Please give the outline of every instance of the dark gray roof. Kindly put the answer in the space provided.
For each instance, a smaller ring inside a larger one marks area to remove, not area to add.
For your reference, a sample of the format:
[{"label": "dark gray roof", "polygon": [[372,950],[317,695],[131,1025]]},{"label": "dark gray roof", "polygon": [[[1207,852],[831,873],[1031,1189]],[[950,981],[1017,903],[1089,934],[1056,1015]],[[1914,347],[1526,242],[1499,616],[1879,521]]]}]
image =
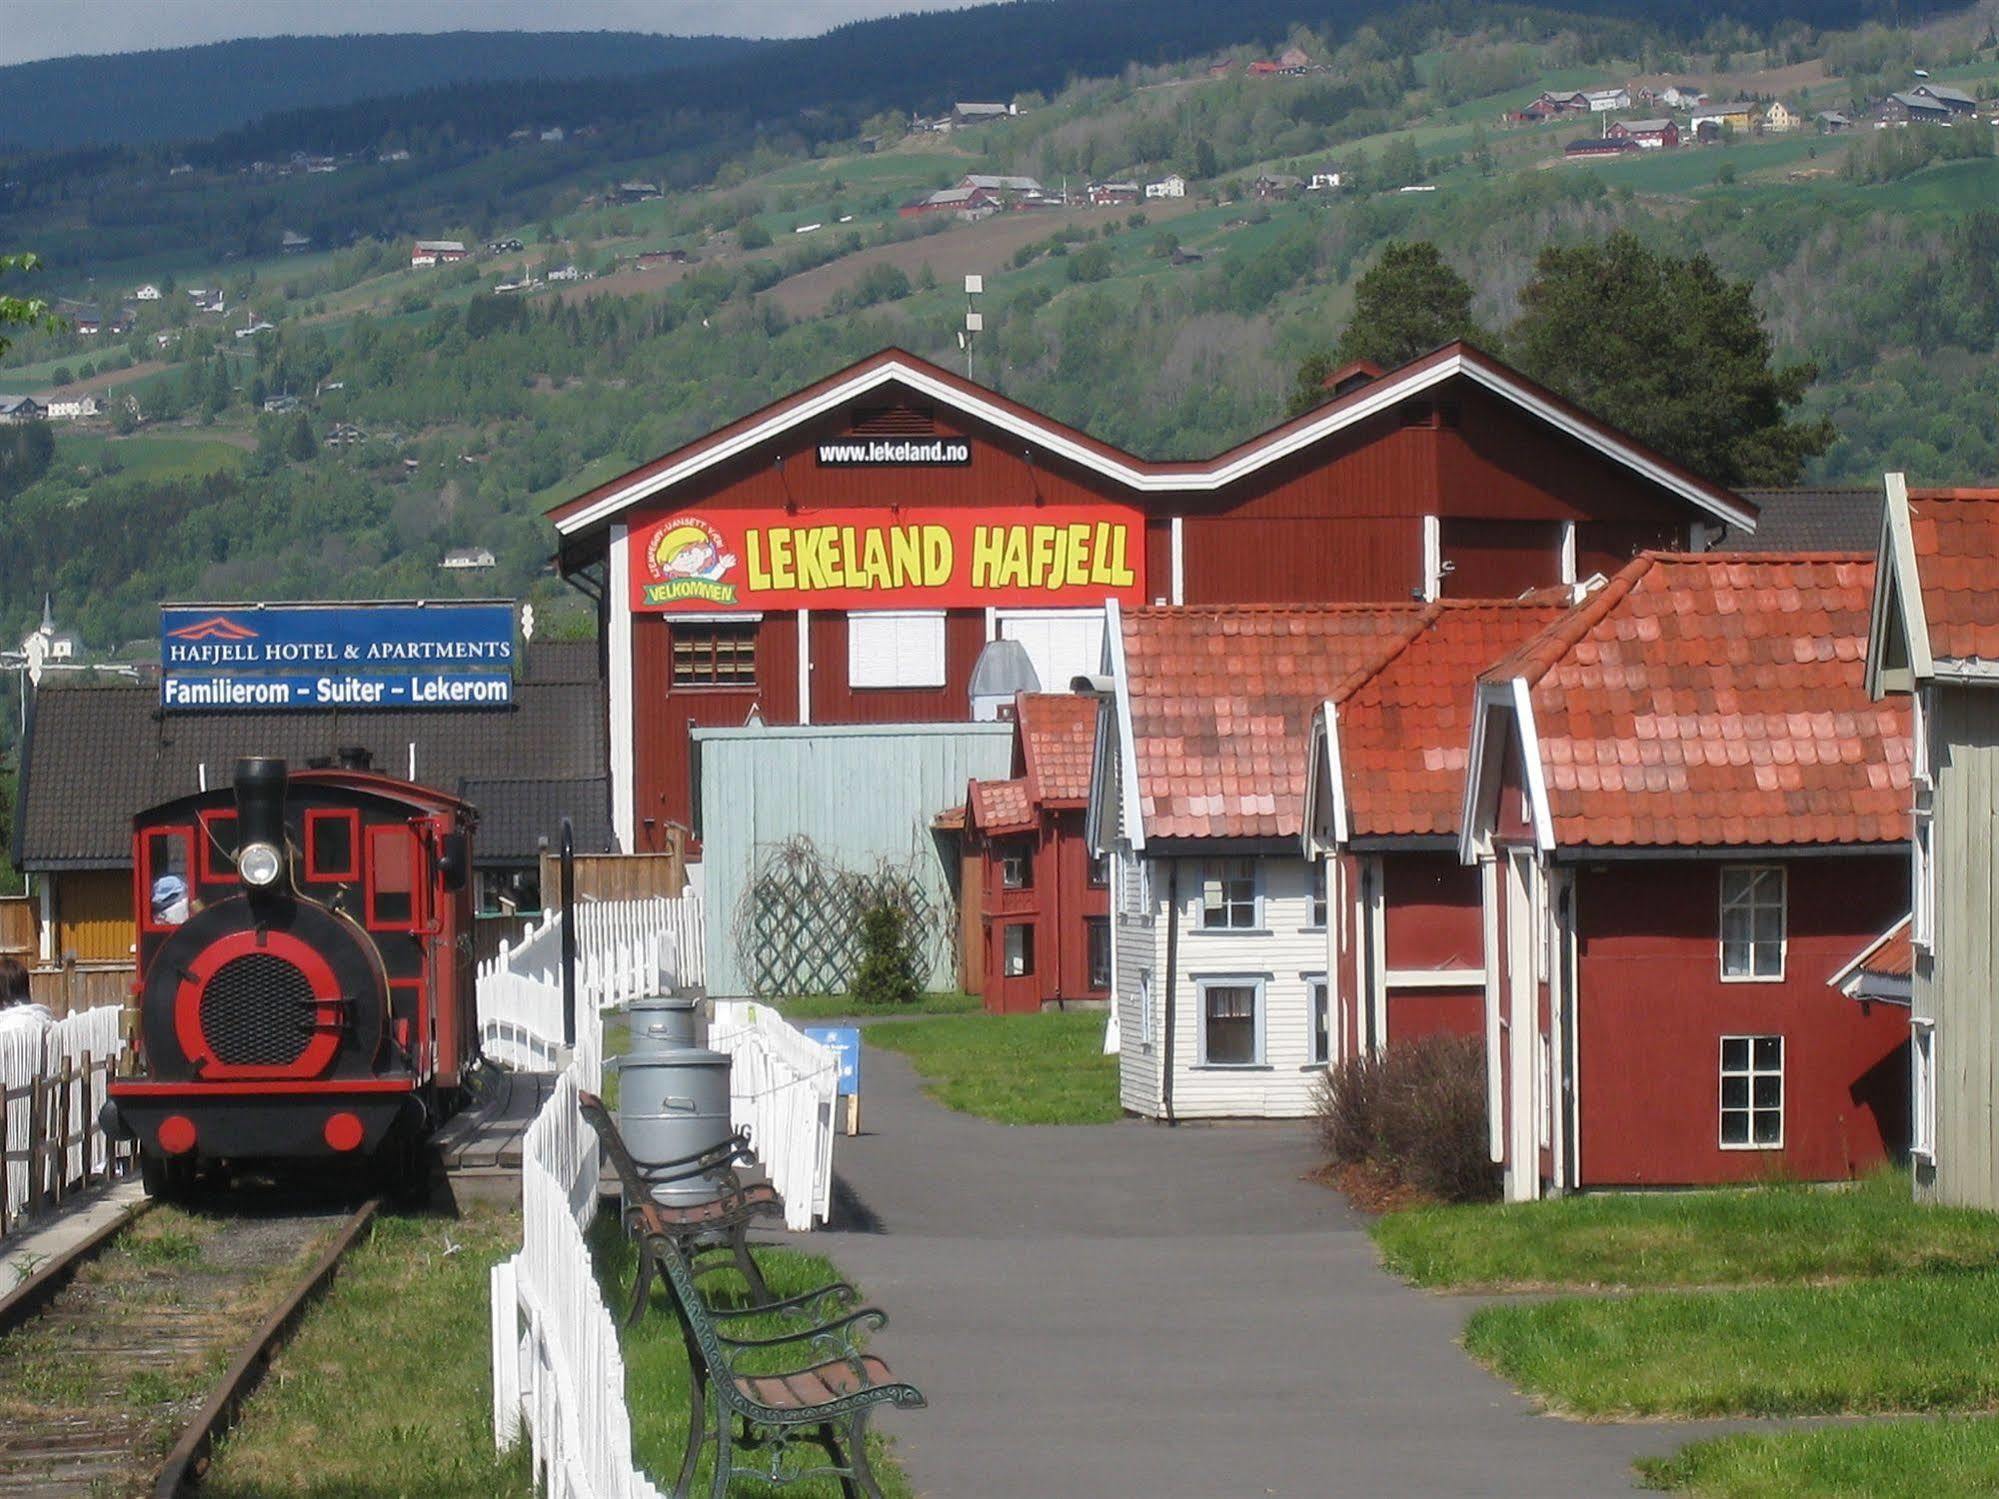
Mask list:
[{"label": "dark gray roof", "polygon": [[1743,489],[1738,492],[1760,510],[1754,534],[1730,527],[1716,550],[1750,552],[1874,551],[1879,544],[1884,500],[1882,488],[1874,486]]},{"label": "dark gray roof", "polygon": [[[454,795],[465,781],[536,777],[575,782],[606,775],[605,714],[601,689],[595,681],[537,681],[532,664],[511,708],[475,710],[387,710],[324,712],[159,712],[157,686],[44,685],[36,694],[22,751],[14,855],[18,866],[34,869],[121,867],[128,864],[131,815],[164,799],[197,791],[204,766],[211,785],[229,776],[239,755],[274,755],[300,767],[356,744],[371,750],[375,769],[397,776],[408,775],[413,745],[417,781]],[[475,835],[475,861],[487,863]],[[550,653],[572,661],[577,652]]]},{"label": "dark gray roof", "polygon": [[536,861],[544,840],[551,853],[559,849],[561,818],[571,818],[577,853],[605,853],[613,850],[614,842],[609,816],[609,792],[607,775],[566,779],[467,779],[458,793],[480,810],[474,853],[479,864]]},{"label": "dark gray roof", "polygon": [[595,682],[599,680],[599,642],[594,639],[580,640],[538,640],[528,642],[522,651],[520,677],[524,682]]}]

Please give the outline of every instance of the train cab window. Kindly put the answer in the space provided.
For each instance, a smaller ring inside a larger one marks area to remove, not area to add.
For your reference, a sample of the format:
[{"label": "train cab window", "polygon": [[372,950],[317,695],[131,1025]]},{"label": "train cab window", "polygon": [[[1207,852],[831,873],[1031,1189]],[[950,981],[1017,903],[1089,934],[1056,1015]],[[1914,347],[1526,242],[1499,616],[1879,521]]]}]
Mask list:
[{"label": "train cab window", "polygon": [[199,876],[202,882],[236,881],[235,855],[238,841],[237,814],[232,810],[200,813],[200,829]]},{"label": "train cab window", "polygon": [[160,930],[182,925],[191,913],[190,892],[192,832],[185,828],[154,829],[145,835],[142,877],[144,894],[142,905],[144,926],[149,930]]},{"label": "train cab window", "polygon": [[359,812],[351,810],[331,809],[311,809],[305,815],[306,864],[309,879],[330,881],[359,879]]},{"label": "train cab window", "polygon": [[367,925],[374,929],[409,930],[418,924],[416,884],[418,858],[416,838],[408,827],[383,825],[366,829],[368,858]]}]

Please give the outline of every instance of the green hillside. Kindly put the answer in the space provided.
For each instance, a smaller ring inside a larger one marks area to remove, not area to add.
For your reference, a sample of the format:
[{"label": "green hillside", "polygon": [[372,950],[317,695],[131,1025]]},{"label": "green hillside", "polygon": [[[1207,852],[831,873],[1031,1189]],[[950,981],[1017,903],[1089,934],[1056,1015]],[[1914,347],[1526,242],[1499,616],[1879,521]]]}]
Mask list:
[{"label": "green hillside", "polygon": [[[1485,9],[1472,20],[1431,8],[1400,53],[1377,32],[1291,35],[1313,64],[1300,77],[1246,77],[1269,41],[1019,96],[1017,118],[948,134],[911,130],[907,114],[884,111],[837,140],[763,129],[715,146],[697,171],[677,152],[621,158],[540,139],[264,175],[201,166],[148,189],[189,195],[175,222],[257,225],[247,238],[148,247],[145,222],[84,184],[6,220],[8,242],[65,254],[32,288],[66,310],[131,308],[126,333],[28,332],[0,365],[0,392],[99,393],[114,419],[61,435],[46,473],[0,504],[0,613],[24,626],[48,590],[93,644],[146,635],[163,596],[532,594],[553,629],[580,628],[584,604],[551,576],[545,506],[892,342],[959,368],[964,273],[986,276],[975,377],[1134,450],[1162,458],[1215,452],[1279,418],[1298,362],[1330,344],[1351,311],[1353,281],[1389,238],[1432,238],[1475,286],[1480,321],[1505,328],[1540,247],[1632,229],[1654,246],[1750,279],[1781,356],[1821,366],[1810,404],[1841,430],[1810,478],[1867,481],[1896,464],[1936,483],[1991,478],[1999,464],[1989,413],[1999,396],[1999,294],[1988,275],[1999,233],[1999,171],[1988,129],[1768,137],[1592,165],[1562,160],[1562,145],[1593,124],[1506,125],[1503,118],[1542,90],[1632,79],[1695,78],[1718,97],[1779,94],[1803,109],[1849,107],[1920,64],[1974,92],[1999,85],[1999,50],[1970,15],[1897,32],[1721,29],[1695,40],[1555,15]],[[1179,172],[1192,184],[1182,200],[1000,214],[972,224],[898,208],[972,171],[1031,174],[1051,187]],[[272,226],[311,228],[334,202],[408,216],[401,228],[281,255]],[[1340,170],[1341,189],[1259,201],[1258,174]],[[470,243],[466,263],[412,269],[415,235]],[[492,574],[440,573],[444,550],[476,543],[497,554]],[[1603,35],[1630,42],[1629,56],[1603,54]],[[620,202],[624,181],[663,189]]]}]

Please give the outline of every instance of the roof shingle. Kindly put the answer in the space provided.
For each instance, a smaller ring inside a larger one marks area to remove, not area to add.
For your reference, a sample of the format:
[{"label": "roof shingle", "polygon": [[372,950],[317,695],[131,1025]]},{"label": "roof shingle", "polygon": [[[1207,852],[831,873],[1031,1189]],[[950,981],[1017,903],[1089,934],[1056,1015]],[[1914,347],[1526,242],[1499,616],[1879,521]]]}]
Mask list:
[{"label": "roof shingle", "polygon": [[1534,601],[1443,601],[1426,612],[1424,627],[1349,696],[1338,710],[1339,749],[1348,805],[1348,831],[1352,837],[1432,836],[1457,833],[1478,679],[1487,666],[1569,611],[1566,602]]},{"label": "roof shingle", "polygon": [[1205,606],[1150,606],[1124,611],[1122,627],[1141,811],[1148,838],[1290,838],[1301,832],[1309,732],[1313,713],[1328,699],[1338,700],[1359,685],[1421,627],[1428,611],[1421,604]]},{"label": "roof shingle", "polygon": [[1034,813],[1028,783],[1024,778],[1004,781],[972,781],[969,785],[967,813],[970,824],[986,834],[1027,830],[1034,826]]},{"label": "roof shingle", "polygon": [[1866,694],[1864,675],[1874,563],[1855,554],[1645,554],[1627,566],[1598,594],[1488,671],[1485,680],[1524,678],[1529,686],[1555,841],[1562,846],[1779,846],[1900,842],[1909,835],[1911,726],[1906,700],[1874,702]]},{"label": "roof shingle", "polygon": [[1098,704],[1094,698],[1072,694],[1021,693],[1015,701],[1022,769],[1036,803],[1085,803],[1089,796]]},{"label": "roof shingle", "polygon": [[[299,769],[346,746],[365,746],[382,773],[406,776],[414,753],[416,780],[455,795],[464,781],[542,778],[568,781],[605,775],[605,716],[601,689],[595,681],[522,681],[515,683],[513,706],[505,709],[306,712],[160,712],[158,686],[44,686],[37,692],[22,760],[15,857],[27,868],[122,867],[130,862],[132,814],[161,801],[197,790],[204,766],[211,785],[231,774],[237,757],[253,754],[280,756]],[[475,860],[485,862],[479,835],[474,833]]]},{"label": "roof shingle", "polygon": [[1999,660],[1999,489],[1929,489],[1909,492],[1910,522],[1924,619],[1928,628],[1931,656],[1936,659]]}]

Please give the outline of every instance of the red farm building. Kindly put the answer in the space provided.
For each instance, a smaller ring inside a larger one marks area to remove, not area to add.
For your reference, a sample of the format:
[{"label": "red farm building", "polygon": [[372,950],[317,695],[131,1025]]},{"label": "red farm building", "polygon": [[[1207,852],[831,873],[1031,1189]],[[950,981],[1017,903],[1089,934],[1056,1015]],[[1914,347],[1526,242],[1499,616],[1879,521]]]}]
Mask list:
[{"label": "red farm building", "polygon": [[1091,858],[1083,834],[1098,709],[1093,698],[1058,694],[1020,694],[1014,705],[1015,755],[1010,779],[970,782],[965,805],[939,821],[963,827],[961,875],[961,980],[967,992],[982,995],[989,1012],[1028,1013],[1075,1002],[1104,1003],[1109,998],[1111,962],[1106,862]]},{"label": "red farm building", "polygon": [[1907,703],[1870,701],[1863,678],[1875,564],[1857,554],[1645,555],[1480,678],[1460,854],[1489,880],[1494,957],[1484,1003],[1493,1151],[1515,1200],[1554,1190],[1852,1177],[1904,1148],[1908,1106],[1908,1011],[1895,1004],[1845,999],[1827,984],[1907,909],[1911,747]]},{"label": "red farm building", "polygon": [[1474,347],[1455,343],[1382,375],[1351,380],[1324,405],[1209,459],[1163,462],[1141,459],[900,350],[885,350],[554,507],[564,573],[598,598],[604,647],[613,830],[625,851],[660,849],[669,825],[691,821],[691,731],[697,726],[966,721],[972,667],[989,640],[1020,638],[1045,690],[1100,669],[1106,603],[1294,603],[1497,597],[1614,571],[1644,547],[1703,547],[1727,525],[1754,529],[1755,507],[1603,425]]}]

